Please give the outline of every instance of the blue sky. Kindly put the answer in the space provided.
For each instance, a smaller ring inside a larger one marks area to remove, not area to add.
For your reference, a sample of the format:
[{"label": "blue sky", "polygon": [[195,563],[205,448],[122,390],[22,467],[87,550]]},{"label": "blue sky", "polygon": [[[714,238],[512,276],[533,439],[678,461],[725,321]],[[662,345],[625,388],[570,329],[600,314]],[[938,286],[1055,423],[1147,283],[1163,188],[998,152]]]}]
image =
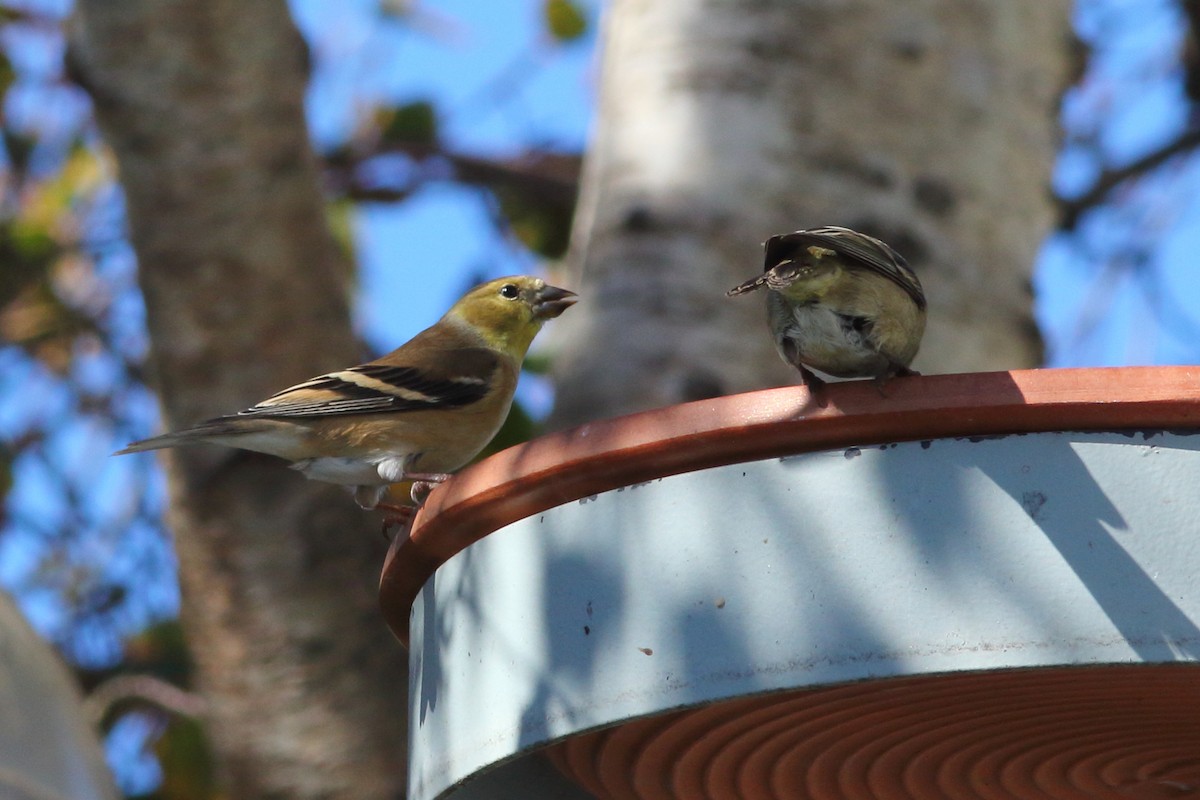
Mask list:
[{"label": "blue sky", "polygon": [[[1121,202],[1095,210],[1082,219],[1077,235],[1054,234],[1044,244],[1035,272],[1036,316],[1047,345],[1047,366],[1087,366],[1200,363],[1200,282],[1195,255],[1200,229],[1200,159],[1183,157],[1113,194]],[[1086,81],[1065,95],[1061,115],[1068,132],[1053,175],[1055,188],[1067,195],[1087,189],[1105,166],[1120,166],[1174,139],[1188,123],[1177,56],[1186,30],[1175,0],[1082,0],[1075,5],[1075,25],[1080,37],[1094,46]]]},{"label": "blue sky", "polygon": [[[366,103],[379,99],[400,103],[432,97],[445,112],[440,121],[444,141],[452,148],[473,153],[512,155],[531,145],[580,150],[584,145],[592,114],[594,32],[584,41],[562,46],[548,40],[540,16],[541,3],[505,3],[453,0],[430,4],[412,27],[401,24],[382,30],[373,21],[374,0],[334,4],[297,0],[292,5],[299,24],[319,46],[318,52],[340,57],[341,67],[320,74],[309,92],[310,115],[316,142],[335,142],[353,128]],[[363,291],[356,314],[366,338],[379,349],[390,349],[433,321],[463,292],[475,272],[493,276],[537,270],[539,266],[524,249],[496,236],[479,192],[444,182],[428,187],[412,200],[399,205],[367,204],[356,212],[355,228]],[[596,20],[598,2],[586,3]]]},{"label": "blue sky", "polygon": [[[585,39],[565,45],[551,41],[545,32],[540,2],[510,3],[452,0],[431,4],[413,20],[381,28],[376,21],[375,0],[330,4],[312,0],[293,0],[292,9],[299,25],[316,44],[318,59],[339,65],[318,73],[309,91],[309,114],[317,145],[340,141],[374,100],[402,103],[433,97],[443,114],[439,121],[444,143],[455,150],[477,154],[514,155],[531,146],[579,152],[584,147],[592,119],[595,83],[594,52],[600,0],[583,2],[593,24]],[[526,249],[497,234],[480,191],[448,182],[432,184],[403,204],[362,204],[353,219],[362,290],[354,314],[362,335],[378,352],[388,351],[432,323],[478,278],[539,271],[542,267]],[[534,413],[546,413],[551,399],[546,383],[526,376],[518,398]]]}]

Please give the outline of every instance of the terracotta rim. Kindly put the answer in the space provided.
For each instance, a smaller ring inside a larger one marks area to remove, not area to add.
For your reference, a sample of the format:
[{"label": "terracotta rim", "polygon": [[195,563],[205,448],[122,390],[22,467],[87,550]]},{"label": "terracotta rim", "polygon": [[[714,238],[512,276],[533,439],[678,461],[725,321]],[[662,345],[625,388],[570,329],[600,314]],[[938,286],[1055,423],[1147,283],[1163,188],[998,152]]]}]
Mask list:
[{"label": "terracotta rim", "polygon": [[1193,796],[1200,786],[1199,668],[1194,663],[1150,666],[1103,666],[971,672],[877,680],[734,699],[634,721],[568,738],[544,750],[563,773],[598,798],[657,800],[700,797],[769,800],[776,798],[907,800],[914,797],[1091,800]]},{"label": "terracotta rim", "polygon": [[818,407],[803,387],[777,388],[695,402],[590,423],[512,447],[464,470],[432,492],[416,519],[410,537],[394,541],[385,561],[380,583],[380,603],[386,621],[399,640],[407,647],[411,606],[420,589],[442,563],[494,530],[552,507],[615,488],[693,470],[843,446],[952,437],[1052,431],[1146,430],[1200,427],[1200,366],[1034,370],[900,378],[888,383],[888,397],[880,397],[871,381],[829,385],[826,407]]}]

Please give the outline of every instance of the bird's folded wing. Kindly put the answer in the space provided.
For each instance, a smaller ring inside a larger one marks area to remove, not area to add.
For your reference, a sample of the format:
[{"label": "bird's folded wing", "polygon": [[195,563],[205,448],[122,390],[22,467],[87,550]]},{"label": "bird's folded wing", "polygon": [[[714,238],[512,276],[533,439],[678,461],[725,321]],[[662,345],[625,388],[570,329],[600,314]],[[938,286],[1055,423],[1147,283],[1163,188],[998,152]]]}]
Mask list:
[{"label": "bird's folded wing", "polygon": [[926,308],[926,300],[918,278],[902,256],[882,241],[849,229],[833,226],[826,226],[773,237],[768,243],[767,261],[769,267],[772,263],[772,246],[778,247],[788,240],[806,242],[831,249],[882,275],[895,283],[911,296],[919,308]]},{"label": "bird's folded wing", "polygon": [[427,366],[390,364],[379,361],[316,377],[284,390],[237,415],[241,417],[313,417],[348,414],[389,413],[463,407],[483,399],[496,379],[500,360],[498,354],[483,348],[470,348],[455,352],[452,365]]}]

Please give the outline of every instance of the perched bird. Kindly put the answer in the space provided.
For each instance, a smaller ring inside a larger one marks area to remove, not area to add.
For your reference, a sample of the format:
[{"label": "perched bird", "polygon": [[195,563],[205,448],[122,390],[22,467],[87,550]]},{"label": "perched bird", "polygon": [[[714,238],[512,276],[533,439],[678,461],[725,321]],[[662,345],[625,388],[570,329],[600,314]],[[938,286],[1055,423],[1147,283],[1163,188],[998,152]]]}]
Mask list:
[{"label": "perched bird", "polygon": [[215,444],[279,456],[310,479],[355,487],[355,500],[365,509],[377,508],[388,485],[406,480],[438,483],[479,453],[498,431],[509,411],[524,355],[545,321],[556,317],[576,301],[576,295],[535,277],[521,276],[496,279],[469,290],[439,321],[387,355],[365,364],[316,377],[284,390],[239,413],[214,418],[190,428],[133,443],[117,454],[196,444]]},{"label": "perched bird", "polygon": [[893,376],[918,374],[908,368],[918,350],[926,319],[926,301],[921,284],[902,256],[882,241],[846,228],[830,226],[773,236],[765,244],[765,265],[763,274],[728,291],[730,297],[767,287],[768,323],[781,359],[798,369],[804,382],[816,395],[824,384],[809,368],[838,377],[873,377],[880,389]]}]

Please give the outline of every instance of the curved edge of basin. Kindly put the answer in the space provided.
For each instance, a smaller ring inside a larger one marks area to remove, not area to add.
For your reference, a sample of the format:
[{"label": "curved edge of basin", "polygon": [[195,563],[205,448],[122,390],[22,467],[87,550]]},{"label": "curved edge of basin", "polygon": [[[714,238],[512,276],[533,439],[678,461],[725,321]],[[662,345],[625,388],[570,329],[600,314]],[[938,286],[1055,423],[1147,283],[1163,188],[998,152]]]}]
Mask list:
[{"label": "curved edge of basin", "polygon": [[1200,366],[1023,370],[900,378],[889,383],[884,398],[870,381],[831,384],[826,388],[827,405],[819,407],[803,386],[769,389],[662,408],[622,417],[595,421],[512,447],[469,467],[433,491],[415,519],[410,537],[399,537],[389,550],[380,579],[380,605],[389,627],[407,647],[412,602],[435,570],[458,552],[503,526],[553,507],[619,487],[714,466],[853,445],[1047,431],[1128,431],[1200,427]]}]

